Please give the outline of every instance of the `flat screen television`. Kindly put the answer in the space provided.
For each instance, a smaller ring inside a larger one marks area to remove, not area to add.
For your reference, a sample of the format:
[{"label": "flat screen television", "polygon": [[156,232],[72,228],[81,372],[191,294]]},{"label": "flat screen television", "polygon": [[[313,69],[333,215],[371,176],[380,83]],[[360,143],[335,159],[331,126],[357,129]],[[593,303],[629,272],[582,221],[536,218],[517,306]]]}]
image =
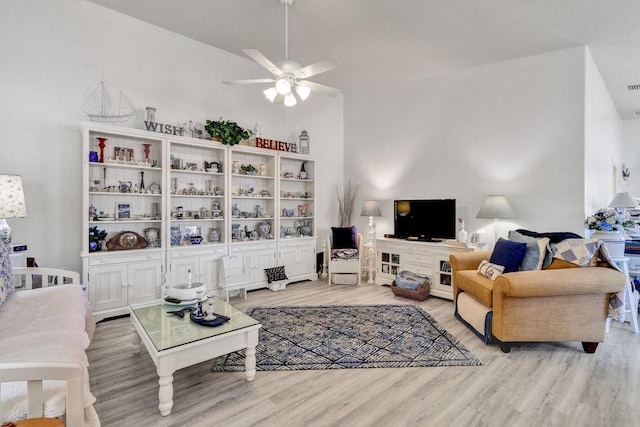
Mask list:
[{"label": "flat screen television", "polygon": [[425,199],[421,200],[394,200],[394,237],[404,239],[431,240],[456,239],[456,204],[455,199]]}]

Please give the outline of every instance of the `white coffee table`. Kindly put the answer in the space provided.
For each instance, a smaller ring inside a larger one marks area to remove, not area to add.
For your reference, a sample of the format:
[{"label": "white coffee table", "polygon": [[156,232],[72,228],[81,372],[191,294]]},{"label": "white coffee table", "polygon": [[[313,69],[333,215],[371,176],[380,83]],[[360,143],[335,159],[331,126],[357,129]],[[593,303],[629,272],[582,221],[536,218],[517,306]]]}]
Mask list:
[{"label": "white coffee table", "polygon": [[201,326],[191,321],[187,312],[183,319],[167,312],[184,308],[163,304],[157,304],[145,306],[129,306],[133,330],[132,341],[134,353],[139,353],[142,341],[156,366],[159,379],[159,409],[162,416],[170,415],[173,404],[173,375],[176,370],[209,360],[242,349],[246,350],[245,370],[247,382],[255,378],[256,368],[255,348],[258,342],[259,322],[216,297],[214,301],[214,312],[229,317],[230,320],[217,327]]}]

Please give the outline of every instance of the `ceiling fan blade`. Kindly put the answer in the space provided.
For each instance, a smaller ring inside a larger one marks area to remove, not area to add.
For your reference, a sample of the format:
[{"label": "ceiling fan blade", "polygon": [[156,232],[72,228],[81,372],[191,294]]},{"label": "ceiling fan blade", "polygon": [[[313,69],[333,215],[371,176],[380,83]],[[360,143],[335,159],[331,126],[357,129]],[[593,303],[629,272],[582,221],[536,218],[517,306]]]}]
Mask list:
[{"label": "ceiling fan blade", "polygon": [[323,60],[310,65],[304,67],[300,69],[294,73],[294,77],[297,78],[304,79],[333,69],[337,67],[339,63],[336,59],[332,58],[332,59]]},{"label": "ceiling fan blade", "polygon": [[257,63],[262,66],[273,74],[279,77],[283,76],[283,72],[275,65],[256,49],[243,49],[243,52]]},{"label": "ceiling fan blade", "polygon": [[307,87],[313,91],[316,92],[332,96],[338,96],[341,92],[340,90],[335,88],[316,83],[304,80],[297,81],[298,85]]},{"label": "ceiling fan blade", "polygon": [[223,83],[229,85],[246,84],[267,83],[272,83],[276,81],[275,79],[249,79],[245,80],[241,80],[223,81]]}]

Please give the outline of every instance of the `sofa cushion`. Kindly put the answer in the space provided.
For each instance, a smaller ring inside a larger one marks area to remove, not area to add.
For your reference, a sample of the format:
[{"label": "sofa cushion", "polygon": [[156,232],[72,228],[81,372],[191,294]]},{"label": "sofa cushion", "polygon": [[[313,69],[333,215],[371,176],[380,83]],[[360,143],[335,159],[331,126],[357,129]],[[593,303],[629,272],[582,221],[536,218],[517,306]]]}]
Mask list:
[{"label": "sofa cushion", "polygon": [[492,307],[494,281],[479,274],[474,270],[464,270],[456,272],[455,281],[455,285],[458,290],[466,292],[488,307]]},{"label": "sofa cushion", "polygon": [[504,266],[493,264],[486,260],[483,260],[480,264],[478,268],[478,273],[494,281],[496,277],[502,274],[504,270]]},{"label": "sofa cushion", "polygon": [[[563,240],[570,238],[583,238],[579,235],[571,232],[544,232],[540,233],[524,229],[517,229],[515,231],[523,235],[531,237],[540,238],[549,238],[549,244],[557,243]],[[552,263],[553,259],[553,255],[550,249],[548,249],[545,255],[542,268],[545,269]]]},{"label": "sofa cushion", "polygon": [[516,231],[509,231],[509,240],[526,244],[526,250],[521,263],[520,262],[519,270],[525,271],[538,270],[542,269],[543,261],[544,261],[550,239],[546,237],[538,238],[524,235]]},{"label": "sofa cushion", "polygon": [[499,238],[495,245],[493,252],[489,261],[492,263],[504,266],[504,273],[507,273],[517,271],[526,251],[526,243],[515,242],[501,238]]}]

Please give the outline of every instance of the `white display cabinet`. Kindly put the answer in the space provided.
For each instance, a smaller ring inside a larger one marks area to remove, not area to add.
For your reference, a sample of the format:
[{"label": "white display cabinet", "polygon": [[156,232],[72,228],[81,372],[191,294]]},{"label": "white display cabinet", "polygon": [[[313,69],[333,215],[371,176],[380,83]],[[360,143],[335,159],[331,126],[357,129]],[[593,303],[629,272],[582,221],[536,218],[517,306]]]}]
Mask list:
[{"label": "white display cabinet", "polygon": [[171,140],[169,146],[169,179],[166,185],[169,190],[170,240],[170,246],[188,246],[217,245],[226,243],[227,213],[225,206],[226,180],[224,170],[226,166],[226,149],[222,144],[212,141],[199,141],[179,142]]},{"label": "white display cabinet", "polygon": [[[246,267],[241,287],[248,289],[267,287],[264,269],[284,265],[290,280],[316,279],[315,163],[306,156],[247,146],[227,146],[217,142],[90,122],[82,123],[83,155],[82,182],[83,195],[82,248],[83,276],[97,319],[127,314],[128,305],[160,300],[167,284],[186,282],[189,270],[194,280],[201,282],[219,295],[224,295],[219,276],[220,260],[225,255],[240,255]],[[99,233],[103,243],[101,248],[90,237]],[[109,249],[105,243],[112,240]]]},{"label": "white display cabinet", "polygon": [[266,240],[273,240],[277,237],[275,220],[276,200],[275,196],[276,188],[275,174],[276,170],[276,155],[269,151],[252,147],[242,146],[234,146],[230,151],[231,172],[230,177],[230,193],[228,209],[231,217],[231,227],[229,231],[229,236],[231,244],[252,242]]},{"label": "white display cabinet", "polygon": [[315,185],[315,163],[307,158],[281,155],[279,167],[279,200],[280,238],[301,238],[316,236],[314,216],[316,210],[315,201],[316,190]]}]

